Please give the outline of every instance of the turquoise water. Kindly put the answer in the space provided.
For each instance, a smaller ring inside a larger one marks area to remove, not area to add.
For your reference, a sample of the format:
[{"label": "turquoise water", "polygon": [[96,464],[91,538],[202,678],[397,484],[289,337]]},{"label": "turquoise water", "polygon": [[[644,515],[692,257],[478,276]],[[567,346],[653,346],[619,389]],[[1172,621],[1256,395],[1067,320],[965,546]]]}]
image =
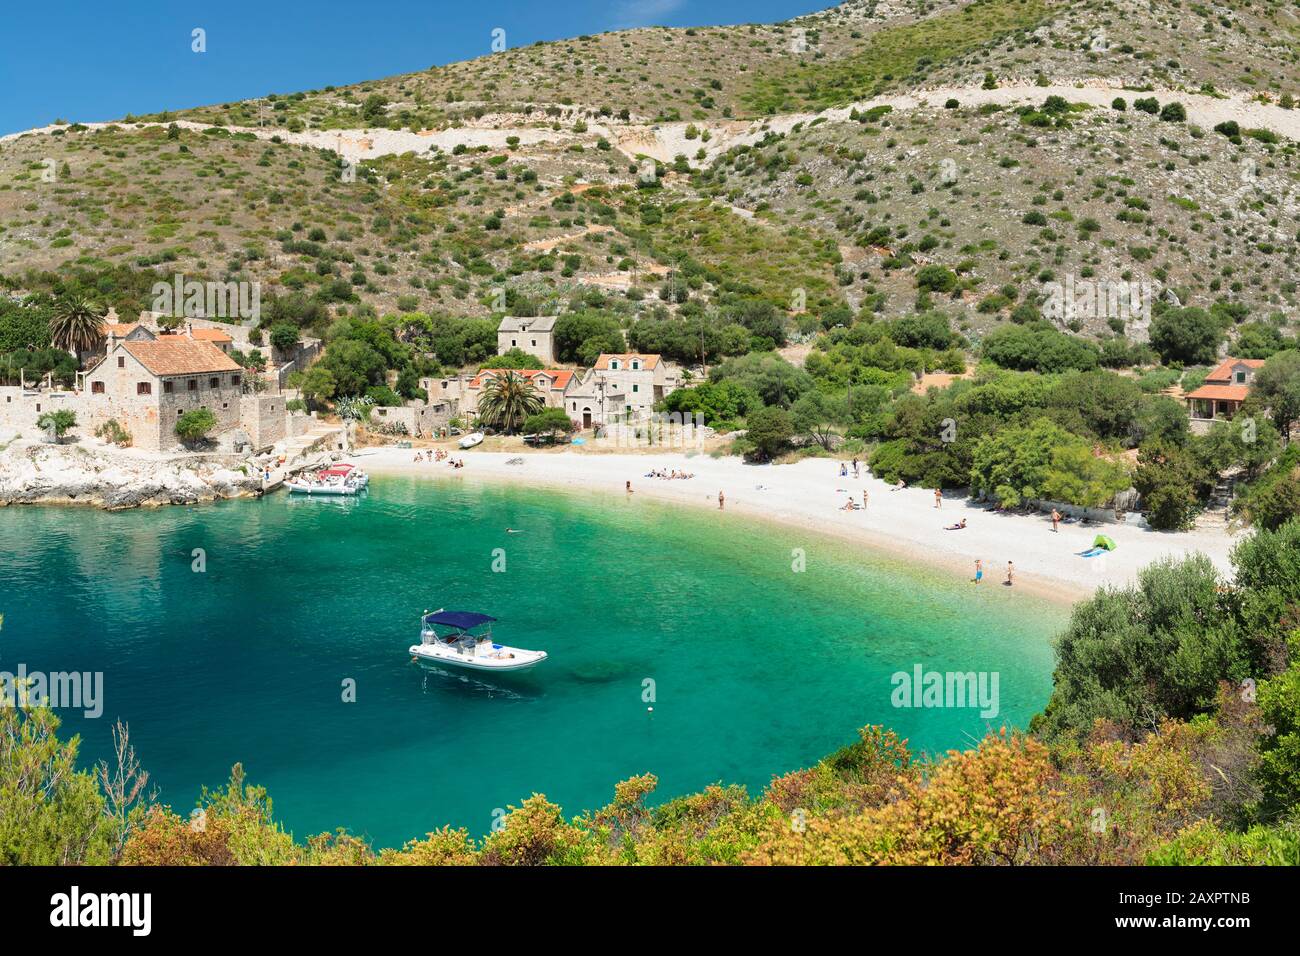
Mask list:
[{"label": "turquoise water", "polygon": [[[393,846],[447,823],[486,833],[497,810],[541,791],[571,814],[607,803],[617,780],[653,771],[665,798],[720,781],[761,789],[773,775],[810,764],[874,722],[893,726],[919,751],[965,746],[990,724],[1024,725],[1050,694],[1051,639],[1066,611],[996,587],[976,588],[944,571],[923,571],[804,532],[645,501],[414,479],[376,478],[363,501],[323,501],[287,497],[122,513],[52,508],[0,508],[0,669],[103,671],[105,705],[100,720],[62,709],[65,732],[81,733],[86,763],[107,755],[113,719],[121,717],[163,800],[188,811],[203,784],[221,785],[236,761],[271,792],[277,816],[299,837],[340,826]],[[442,606],[493,613],[499,641],[548,650],[552,658],[527,675],[489,679],[439,672],[409,662],[421,611]],[[974,709],[902,709],[891,706],[891,673],[926,669],[999,672],[1000,716],[987,721]],[[206,572],[192,571],[194,548],[206,551]],[[805,549],[806,571],[792,571],[794,548]],[[356,681],[356,702],[343,703],[343,681]],[[505,571],[493,571],[494,549],[504,549]]]}]

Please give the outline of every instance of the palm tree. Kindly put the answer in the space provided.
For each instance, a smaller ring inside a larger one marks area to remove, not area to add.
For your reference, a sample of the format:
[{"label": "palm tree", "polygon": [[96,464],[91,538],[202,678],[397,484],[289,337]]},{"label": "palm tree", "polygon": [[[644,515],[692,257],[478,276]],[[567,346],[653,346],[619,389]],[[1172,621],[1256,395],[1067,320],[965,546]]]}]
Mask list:
[{"label": "palm tree", "polygon": [[478,403],[478,416],[484,424],[508,433],[515,433],[528,417],[538,413],[544,406],[544,398],[532,382],[512,370],[493,374],[484,385]]},{"label": "palm tree", "polygon": [[101,311],[87,297],[78,293],[68,293],[55,300],[49,326],[54,346],[77,355],[99,349],[105,334]]}]

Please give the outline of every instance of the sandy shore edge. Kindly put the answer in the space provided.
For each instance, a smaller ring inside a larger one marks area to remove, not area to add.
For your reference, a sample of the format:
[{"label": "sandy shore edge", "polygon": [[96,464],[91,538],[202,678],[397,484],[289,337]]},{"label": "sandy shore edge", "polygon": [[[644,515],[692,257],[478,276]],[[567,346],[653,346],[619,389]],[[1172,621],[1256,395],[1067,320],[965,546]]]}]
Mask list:
[{"label": "sandy shore edge", "polygon": [[[467,465],[454,470],[445,462],[414,462],[418,449],[361,449],[354,459],[373,474],[501,483],[622,497],[630,480],[634,497],[718,512],[717,493],[723,491],[726,501],[719,519],[756,520],[865,547],[883,558],[927,566],[968,580],[973,577],[976,557],[984,560],[984,586],[1011,594],[1025,593],[1066,606],[1087,597],[1103,585],[1120,586],[1133,582],[1140,568],[1162,558],[1203,552],[1225,573],[1230,570],[1229,554],[1237,538],[1225,532],[1200,531],[1170,534],[1124,525],[1064,525],[1054,534],[1047,516],[998,513],[964,498],[945,496],[937,510],[931,489],[895,489],[863,472],[859,479],[838,477],[838,460],[810,459],[787,465],[749,465],[737,458],[680,453],[642,454],[452,452]],[[1120,547],[1101,558],[1080,558],[1098,532],[1112,536]],[[664,469],[693,473],[692,479],[655,479],[646,473]],[[849,513],[841,509],[851,494],[860,504],[865,489],[869,508]],[[1015,562],[1015,587],[1002,587],[1008,559]],[[968,527],[960,532],[943,530],[965,517]]]}]

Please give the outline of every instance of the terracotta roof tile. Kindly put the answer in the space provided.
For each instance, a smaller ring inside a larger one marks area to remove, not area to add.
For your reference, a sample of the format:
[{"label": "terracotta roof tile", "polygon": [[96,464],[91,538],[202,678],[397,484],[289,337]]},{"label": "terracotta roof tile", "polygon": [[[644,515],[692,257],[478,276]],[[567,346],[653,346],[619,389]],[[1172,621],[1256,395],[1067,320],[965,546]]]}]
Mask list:
[{"label": "terracotta roof tile", "polygon": [[574,374],[572,370],[547,369],[543,370],[531,369],[500,369],[496,370],[485,368],[469,382],[469,387],[474,388],[482,387],[485,375],[491,378],[491,373],[498,372],[512,371],[528,380],[543,372],[552,379],[551,389],[564,390],[572,379]]},{"label": "terracotta roof tile", "polygon": [[190,337],[199,341],[204,341],[228,343],[233,342],[233,338],[225,332],[219,329],[203,328],[195,328],[190,331]]},{"label": "terracotta roof tile", "polygon": [[1243,385],[1226,385],[1209,383],[1205,384],[1186,395],[1185,399],[1202,399],[1240,401],[1245,401],[1250,391],[1249,386]]},{"label": "terracotta roof tile", "polygon": [[609,370],[609,362],[613,359],[628,361],[635,359],[642,359],[645,369],[654,369],[658,364],[661,357],[657,354],[627,353],[604,353],[599,356],[594,368],[598,370]]},{"label": "terracotta roof tile", "polygon": [[1266,363],[1262,360],[1228,358],[1207,375],[1205,381],[1210,382],[1226,382],[1230,381],[1233,367],[1237,365],[1244,365],[1252,369],[1258,369]]},{"label": "terracotta roof tile", "polygon": [[120,345],[153,374],[161,377],[214,372],[237,372],[242,368],[220,349],[209,342],[197,341],[184,336],[165,336],[152,341],[127,341]]}]

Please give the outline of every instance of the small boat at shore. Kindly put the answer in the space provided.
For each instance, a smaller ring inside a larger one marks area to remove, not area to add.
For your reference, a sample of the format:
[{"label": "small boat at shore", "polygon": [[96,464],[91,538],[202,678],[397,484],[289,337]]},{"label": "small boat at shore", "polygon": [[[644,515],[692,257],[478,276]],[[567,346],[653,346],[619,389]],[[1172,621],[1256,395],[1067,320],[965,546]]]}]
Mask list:
[{"label": "small boat at shore", "polygon": [[475,432],[461,438],[458,443],[460,449],[468,449],[476,446],[482,443],[485,437],[482,432]]},{"label": "small boat at shore", "polygon": [[324,469],[309,477],[301,476],[286,481],[285,484],[291,493],[304,494],[311,496],[352,496],[358,493],[368,485],[369,477],[362,469],[350,464],[340,463]]},{"label": "small boat at shore", "polygon": [[472,670],[506,672],[526,670],[547,659],[546,651],[528,650],[499,644],[492,639],[490,624],[497,619],[481,613],[440,609],[422,616],[421,642],[408,648],[414,660],[434,664],[443,664]]}]

